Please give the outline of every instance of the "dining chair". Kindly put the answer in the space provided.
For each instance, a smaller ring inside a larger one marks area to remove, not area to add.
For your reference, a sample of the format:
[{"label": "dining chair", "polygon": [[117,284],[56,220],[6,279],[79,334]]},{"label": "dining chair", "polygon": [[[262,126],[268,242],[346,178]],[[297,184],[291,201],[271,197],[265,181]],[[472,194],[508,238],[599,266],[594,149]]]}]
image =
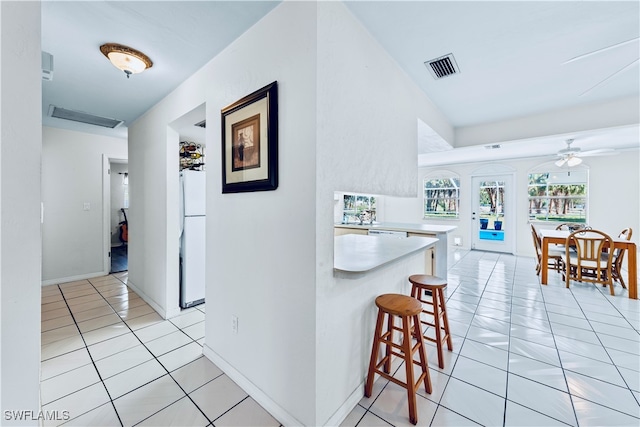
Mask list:
[{"label": "dining chair", "polygon": [[569,223],[563,223],[559,224],[556,228],[556,230],[564,230],[573,232],[573,231],[586,229],[590,229],[590,227],[585,223],[571,223],[567,222]]},{"label": "dining chair", "polygon": [[[562,247],[562,250],[554,249],[551,245],[548,248],[548,264],[547,268],[550,268],[559,272],[563,271],[564,265],[562,259],[564,251],[564,247]],[[531,224],[532,236],[534,243],[535,250],[537,258],[536,273],[539,276],[542,266],[542,243],[539,235],[533,224]]]},{"label": "dining chair", "polygon": [[[571,280],[582,282],[586,282],[597,283],[609,286],[611,295],[614,296],[614,289],[611,272],[612,268],[613,252],[604,250],[612,246],[612,240],[609,235],[601,231],[592,229],[590,230],[578,230],[573,232],[567,237],[565,245],[566,249],[564,258],[565,268],[563,272],[563,277],[566,282],[566,286],[568,289]],[[570,250],[573,244],[574,250]]]},{"label": "dining chair", "polygon": [[[626,289],[626,285],[623,279],[622,274],[622,264],[626,249],[620,248],[614,250],[613,255],[611,274],[613,281],[618,281],[624,289]],[[632,235],[632,228],[625,228],[619,233],[618,238],[621,239],[630,240]]]}]

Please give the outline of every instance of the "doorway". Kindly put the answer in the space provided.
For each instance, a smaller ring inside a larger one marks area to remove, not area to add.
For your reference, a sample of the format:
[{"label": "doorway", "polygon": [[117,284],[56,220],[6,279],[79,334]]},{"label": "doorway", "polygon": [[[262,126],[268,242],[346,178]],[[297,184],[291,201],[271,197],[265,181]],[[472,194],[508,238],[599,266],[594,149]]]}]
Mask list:
[{"label": "doorway", "polygon": [[128,219],[127,217],[129,205],[128,168],[128,164],[126,160],[121,160],[109,159],[110,195],[110,264],[109,273],[116,273],[128,270]]},{"label": "doorway", "polygon": [[514,178],[513,174],[498,174],[494,175],[472,176],[472,229],[471,249],[507,253],[514,253],[515,229],[514,205],[515,195],[513,191],[513,184]]}]

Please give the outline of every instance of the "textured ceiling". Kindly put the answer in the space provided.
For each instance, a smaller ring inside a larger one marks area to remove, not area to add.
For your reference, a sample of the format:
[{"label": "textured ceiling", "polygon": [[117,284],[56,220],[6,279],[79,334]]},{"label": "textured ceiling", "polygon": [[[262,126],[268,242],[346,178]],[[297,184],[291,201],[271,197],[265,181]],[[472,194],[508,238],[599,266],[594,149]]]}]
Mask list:
[{"label": "textured ceiling", "polygon": [[[126,126],[158,102],[199,69],[276,6],[278,2],[254,1],[42,1],[42,49],[54,56],[53,81],[43,81],[43,125],[123,137],[127,137]],[[140,74],[127,79],[124,73],[112,66],[99,50],[99,46],[108,42],[123,44],[143,52],[154,62],[153,67]],[[51,104],[61,107],[125,121],[124,127],[109,130],[48,117],[47,113]]]},{"label": "textured ceiling", "polygon": [[[347,2],[351,11],[456,127],[497,121],[636,95],[640,92],[639,68],[638,63],[585,95],[580,94],[639,58],[640,9],[638,2],[576,1],[448,2],[419,1],[415,2],[378,2]],[[453,52],[461,74],[435,80],[428,72],[424,62]],[[635,42],[566,64],[572,58],[631,39]]]},{"label": "textured ceiling", "polygon": [[[637,39],[640,33],[640,1],[474,1],[357,1],[345,3],[351,12],[457,128],[504,121],[561,109],[590,106],[609,101],[638,96],[640,89],[639,44]],[[55,57],[53,81],[43,81],[43,125],[126,138],[126,126],[168,94],[276,6],[280,2],[260,1],[42,1],[42,49]],[[155,62],[151,69],[127,79],[123,73],[110,65],[98,49],[106,41],[128,45],[147,54]],[[554,147],[542,150],[549,138],[526,142],[533,155],[544,155],[563,146],[562,138],[576,136],[586,144],[614,143],[624,135],[624,145],[638,144],[637,125],[635,130],[621,129],[611,133],[596,132],[556,136]],[[109,130],[47,117],[51,105],[125,121],[121,128]],[[459,74],[434,81],[423,62],[453,52],[460,69]],[[425,124],[420,124],[420,152],[438,151],[446,143]],[[496,157],[476,147],[478,159]],[[595,54],[567,63],[571,59],[594,51]]]}]

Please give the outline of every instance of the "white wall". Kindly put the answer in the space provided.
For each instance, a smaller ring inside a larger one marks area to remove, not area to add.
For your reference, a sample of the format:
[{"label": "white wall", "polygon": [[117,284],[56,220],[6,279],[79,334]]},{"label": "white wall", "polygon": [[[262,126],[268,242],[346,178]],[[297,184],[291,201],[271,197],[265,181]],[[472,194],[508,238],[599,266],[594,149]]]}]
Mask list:
[{"label": "white wall", "polygon": [[[279,187],[276,191],[222,195],[219,150],[207,150],[207,224],[206,355],[211,358],[283,422],[311,425],[315,424],[315,252],[315,142],[316,4],[304,2],[284,2],[275,9],[129,128],[130,212],[129,281],[168,316],[178,304],[177,287],[178,174],[177,150],[178,136],[166,126],[206,101],[207,145],[213,147],[220,145],[220,109],[274,81],[278,81],[279,113]],[[231,329],[231,315],[239,317],[239,333],[233,336]]]},{"label": "white wall", "polygon": [[372,274],[362,280],[346,280],[333,273],[333,251],[334,191],[349,191],[367,194],[406,196],[417,193],[417,116],[446,139],[451,138],[453,129],[443,116],[342,4],[337,2],[321,2],[318,6],[318,123],[316,201],[316,248],[317,282],[316,305],[317,316],[316,339],[317,414],[315,425],[339,423],[352,407],[361,399],[372,338],[375,312],[374,298],[381,293],[405,291],[408,275],[424,270],[424,256],[421,265],[415,260],[407,260],[393,268]]},{"label": "white wall", "polygon": [[[589,168],[589,197],[588,220],[590,225],[616,236],[624,227],[631,227],[635,230],[640,230],[639,154],[638,150],[629,150],[613,156],[587,157],[583,158],[583,164]],[[455,225],[460,227],[450,234],[450,246],[454,236],[462,236],[463,248],[469,248],[471,237],[471,196],[470,192],[472,172],[489,163],[470,163],[466,164],[420,169],[418,181],[420,187],[425,177],[434,172],[444,170],[459,174],[461,179],[460,220],[422,220],[422,194],[420,189],[416,198],[401,198],[385,197],[383,201],[385,206],[385,220],[390,221]],[[498,163],[516,169],[516,209],[517,221],[516,254],[534,257],[534,252],[528,219],[527,185],[529,172],[538,166],[549,162],[549,157],[524,160],[513,160]],[[555,168],[552,161],[548,167]]]},{"label": "white wall", "polygon": [[[416,196],[422,184],[417,165],[417,116],[451,141],[454,129],[340,2],[284,2],[130,127],[131,244],[129,250],[129,280],[167,316],[177,308],[177,241],[178,207],[177,134],[167,125],[206,101],[207,146],[220,146],[220,109],[277,79],[279,95],[280,186],[276,191],[221,195],[221,166],[215,150],[207,150],[207,205],[206,332],[204,352],[284,424],[321,425],[339,423],[361,398],[373,328],[373,298],[383,292],[407,292],[407,276],[423,267],[424,257],[416,256],[361,280],[350,280],[333,272],[333,222],[336,190],[398,196]],[[239,317],[238,335],[231,331],[231,316]],[[467,175],[472,168],[462,165],[456,169]],[[384,220],[396,220],[386,211]]]},{"label": "white wall", "polygon": [[[42,127],[42,199],[44,206],[44,221],[42,229],[42,279],[44,284],[57,283],[109,273],[104,271],[104,256],[103,167],[103,156],[121,159],[127,159],[127,141],[123,139],[53,128]],[[89,203],[89,210],[84,210],[85,203]]]},{"label": "white wall", "polygon": [[40,205],[41,183],[40,166],[42,142],[41,127],[41,85],[40,2],[13,2],[1,1],[0,6],[0,90],[2,94],[0,108],[0,128],[1,134],[0,157],[0,352],[0,408],[2,412],[1,425],[33,425],[32,419],[20,422],[5,419],[5,410],[31,410],[36,413],[40,409],[39,392],[40,366],[40,306],[41,254]]}]

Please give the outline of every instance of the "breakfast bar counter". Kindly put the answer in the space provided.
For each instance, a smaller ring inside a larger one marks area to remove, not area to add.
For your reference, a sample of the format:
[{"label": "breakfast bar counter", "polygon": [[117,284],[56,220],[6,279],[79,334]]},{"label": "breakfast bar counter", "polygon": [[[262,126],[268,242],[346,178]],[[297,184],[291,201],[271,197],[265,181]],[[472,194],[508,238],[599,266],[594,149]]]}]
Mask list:
[{"label": "breakfast bar counter", "polygon": [[457,229],[457,226],[444,225],[420,223],[421,224],[409,223],[381,222],[370,224],[348,224],[338,223],[334,224],[334,232],[335,236],[349,235],[353,234],[358,235],[364,235],[376,233],[381,234],[387,233],[391,234],[400,232],[409,237],[435,238],[437,240],[435,244],[431,246],[432,250],[431,266],[427,268],[427,274],[434,274],[440,277],[446,277],[448,265],[447,255],[448,251],[448,234]]},{"label": "breakfast bar counter", "polygon": [[354,234],[348,234],[334,237],[334,270],[351,273],[363,273],[419,251],[425,250],[435,245],[439,239],[428,237],[389,238],[385,237]]}]

